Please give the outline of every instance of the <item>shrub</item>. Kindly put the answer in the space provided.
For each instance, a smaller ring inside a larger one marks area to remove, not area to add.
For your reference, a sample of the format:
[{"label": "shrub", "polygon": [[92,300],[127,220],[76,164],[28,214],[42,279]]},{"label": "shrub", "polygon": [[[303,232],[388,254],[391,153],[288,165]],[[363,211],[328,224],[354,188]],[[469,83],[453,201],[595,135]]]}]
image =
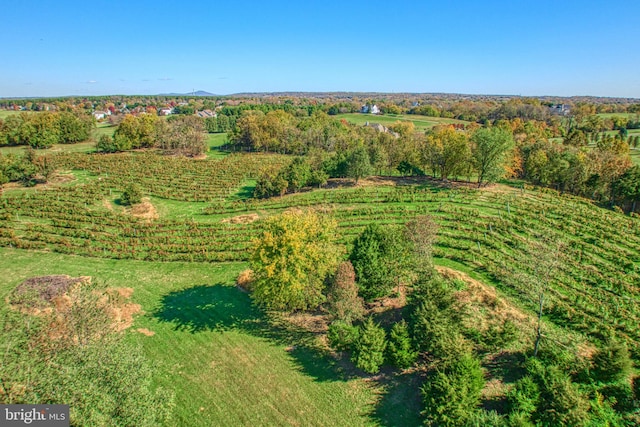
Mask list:
[{"label": "shrub", "polygon": [[139,186],[135,183],[127,186],[122,194],[120,200],[123,205],[131,205],[139,203],[142,201],[142,192]]},{"label": "shrub", "polygon": [[352,360],[359,369],[372,374],[377,373],[384,362],[384,354],[387,343],[385,331],[369,317],[361,327],[357,341],[355,342],[354,351],[352,355]]},{"label": "shrub", "polygon": [[355,343],[358,339],[359,335],[359,328],[347,322],[340,320],[336,320],[329,325],[328,332],[328,340],[331,347],[337,351],[351,351],[353,348]]},{"label": "shrub", "polygon": [[249,292],[253,291],[254,275],[252,269],[244,269],[238,276],[236,280],[236,285],[241,288]]},{"label": "shrub", "polygon": [[96,144],[96,151],[104,153],[114,153],[120,150],[115,141],[111,136],[103,134],[101,135]]},{"label": "shrub", "polygon": [[609,339],[602,348],[595,353],[592,359],[594,378],[603,382],[614,382],[626,379],[631,372],[632,364],[628,350],[625,344],[614,339]]}]

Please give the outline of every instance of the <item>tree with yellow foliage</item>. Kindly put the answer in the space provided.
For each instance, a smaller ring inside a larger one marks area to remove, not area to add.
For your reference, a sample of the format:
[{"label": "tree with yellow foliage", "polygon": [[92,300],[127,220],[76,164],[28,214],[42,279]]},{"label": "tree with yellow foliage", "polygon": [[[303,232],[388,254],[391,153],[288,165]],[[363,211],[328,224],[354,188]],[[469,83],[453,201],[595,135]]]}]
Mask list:
[{"label": "tree with yellow foliage", "polygon": [[335,270],[338,263],[338,248],[334,243],[335,230],[337,225],[334,220],[317,214],[311,211],[289,211],[277,216],[271,217],[264,222],[260,236],[253,243],[253,251],[250,262],[255,278],[253,296],[258,303],[270,309],[289,311],[311,309],[315,308],[325,300],[323,290],[325,278]]}]

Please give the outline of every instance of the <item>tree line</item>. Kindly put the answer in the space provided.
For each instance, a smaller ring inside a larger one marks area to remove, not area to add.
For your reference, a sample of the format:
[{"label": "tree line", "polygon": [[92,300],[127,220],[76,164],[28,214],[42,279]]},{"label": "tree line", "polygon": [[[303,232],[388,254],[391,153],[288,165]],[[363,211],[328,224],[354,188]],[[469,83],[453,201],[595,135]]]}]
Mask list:
[{"label": "tree line", "polygon": [[385,175],[427,175],[444,180],[473,180],[480,185],[496,182],[505,177],[521,179],[592,199],[599,202],[619,205],[629,208],[640,195],[636,189],[640,186],[635,180],[638,172],[631,166],[630,149],[635,137],[624,137],[623,133],[599,135],[592,144],[579,127],[574,127],[565,138],[554,140],[557,130],[543,121],[515,119],[501,119],[484,126],[473,124],[463,131],[449,126],[437,126],[425,133],[416,132],[413,123],[399,121],[389,127],[387,132],[332,119],[328,114],[317,112],[308,117],[297,117],[282,110],[264,112],[248,110],[239,117],[229,137],[230,145],[238,150],[272,152],[304,156],[304,161],[299,161],[279,173],[268,172],[258,180],[256,197],[266,197],[298,191],[304,186],[322,186],[327,178],[350,177],[356,180],[372,174]]},{"label": "tree line", "polygon": [[157,148],[171,154],[179,154],[192,157],[203,154],[207,149],[205,134],[205,128],[203,120],[197,117],[180,115],[168,117],[166,120],[152,114],[141,114],[136,116],[127,114],[114,132],[113,136],[102,135],[96,143],[96,151],[104,153],[111,153],[142,148]]},{"label": "tree line", "polygon": [[27,145],[33,148],[48,148],[55,144],[70,144],[88,140],[95,125],[93,119],[90,115],[65,111],[61,112],[51,112],[46,111],[37,113],[23,113],[11,115],[0,121],[0,146],[8,146]]}]

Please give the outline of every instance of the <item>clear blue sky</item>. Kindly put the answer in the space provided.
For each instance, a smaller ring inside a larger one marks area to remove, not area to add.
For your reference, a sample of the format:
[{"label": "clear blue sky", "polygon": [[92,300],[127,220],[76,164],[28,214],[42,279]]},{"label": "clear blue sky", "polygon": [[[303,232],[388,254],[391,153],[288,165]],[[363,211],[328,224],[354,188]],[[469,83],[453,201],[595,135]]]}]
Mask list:
[{"label": "clear blue sky", "polygon": [[308,91],[446,92],[451,93],[537,95],[578,95],[640,97],[640,0],[581,1],[567,0],[352,1],[316,0],[280,1],[163,1],[134,0],[78,1],[22,0],[4,2],[0,7],[2,42],[0,46],[0,97],[120,94],[152,94],[204,90],[221,95],[241,92]]}]

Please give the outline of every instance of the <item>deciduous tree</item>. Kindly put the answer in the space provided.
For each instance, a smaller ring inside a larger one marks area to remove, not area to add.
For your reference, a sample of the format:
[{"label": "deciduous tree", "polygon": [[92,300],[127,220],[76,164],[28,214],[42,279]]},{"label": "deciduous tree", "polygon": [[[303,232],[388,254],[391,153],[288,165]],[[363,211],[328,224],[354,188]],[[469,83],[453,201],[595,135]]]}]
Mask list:
[{"label": "deciduous tree", "polygon": [[505,168],[508,161],[508,153],[513,148],[514,144],[513,138],[511,132],[498,127],[480,128],[471,137],[473,144],[472,152],[474,165],[478,174],[478,185],[495,182],[503,177],[505,173]]},{"label": "deciduous tree", "polygon": [[251,266],[255,275],[255,280],[253,296],[258,303],[271,309],[292,311],[315,308],[325,300],[322,293],[324,281],[328,274],[335,271],[338,259],[338,248],[333,242],[336,225],[335,221],[312,212],[290,211],[266,220],[263,224],[261,234],[253,243],[253,252],[251,256]]}]

